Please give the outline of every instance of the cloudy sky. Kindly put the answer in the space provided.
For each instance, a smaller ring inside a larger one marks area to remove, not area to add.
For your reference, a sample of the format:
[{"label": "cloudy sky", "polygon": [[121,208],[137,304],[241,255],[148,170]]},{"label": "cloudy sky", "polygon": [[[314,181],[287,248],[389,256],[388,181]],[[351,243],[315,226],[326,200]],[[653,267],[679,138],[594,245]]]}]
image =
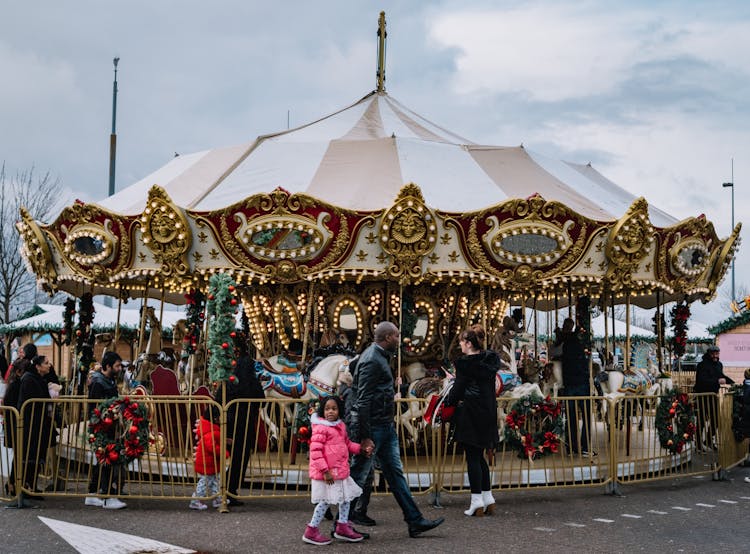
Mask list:
[{"label": "cloudy sky", "polygon": [[[358,100],[375,87],[377,16],[384,9],[388,20],[387,91],[419,114],[475,142],[511,146],[522,144],[559,159],[592,164],[612,180],[680,219],[705,213],[724,238],[731,228],[731,192],[720,185],[732,179],[731,159],[734,163],[736,222],[746,219],[750,166],[750,3],[743,1],[489,1],[475,0],[416,2],[214,0],[130,0],[126,2],[36,0],[32,2],[6,2],[0,18],[0,159],[11,172],[33,166],[56,176],[79,198],[93,202],[107,195],[112,99],[112,58],[119,56],[117,190],[126,187],[180,154],[246,142],[260,135],[311,121]],[[736,270],[737,288],[750,286],[750,244],[740,249]],[[698,317],[711,324],[730,315],[725,301],[694,310]]]}]

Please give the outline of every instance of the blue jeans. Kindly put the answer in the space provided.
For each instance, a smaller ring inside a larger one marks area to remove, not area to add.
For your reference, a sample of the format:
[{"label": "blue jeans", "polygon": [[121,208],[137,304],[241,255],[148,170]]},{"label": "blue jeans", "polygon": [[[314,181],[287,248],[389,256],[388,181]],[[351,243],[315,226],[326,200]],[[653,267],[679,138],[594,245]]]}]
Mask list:
[{"label": "blue jeans", "polygon": [[372,457],[368,458],[362,455],[358,455],[353,458],[351,469],[351,477],[360,487],[364,488],[375,458],[377,458],[381,471],[392,494],[401,508],[404,515],[404,520],[408,523],[419,521],[422,515],[412,496],[405,478],[399,452],[397,435],[394,423],[371,426],[371,438],[374,443],[374,449]]}]

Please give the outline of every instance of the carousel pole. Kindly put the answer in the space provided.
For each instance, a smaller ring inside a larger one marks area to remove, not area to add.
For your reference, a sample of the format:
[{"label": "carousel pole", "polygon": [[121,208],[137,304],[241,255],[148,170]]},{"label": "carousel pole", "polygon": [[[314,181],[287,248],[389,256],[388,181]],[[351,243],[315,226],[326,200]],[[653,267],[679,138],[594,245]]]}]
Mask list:
[{"label": "carousel pole", "polygon": [[571,282],[568,282],[568,292],[567,296],[568,304],[568,317],[571,318],[573,317],[572,308],[572,286]]},{"label": "carousel pole", "polygon": [[[159,323],[163,330],[163,316],[165,300],[165,289],[163,284],[162,283],[161,293],[160,304]],[[160,345],[160,349],[161,347],[163,345]]]},{"label": "carousel pole", "polygon": [[538,333],[538,322],[537,299],[536,292],[535,294],[533,307],[534,313],[534,357],[538,362],[539,356]]},{"label": "carousel pole", "polygon": [[311,279],[309,286],[307,308],[305,316],[303,337],[302,360],[302,364],[307,358],[307,354],[308,340],[312,315],[312,301],[314,290],[314,285]]},{"label": "carousel pole", "polygon": [[147,278],[145,283],[141,306],[141,319],[139,329],[139,336],[138,351],[137,356],[141,356],[140,355],[144,347],[144,340],[146,317],[146,308],[148,291],[149,283]]},{"label": "carousel pole", "polygon": [[[629,369],[630,363],[630,350],[631,346],[630,341],[630,296],[629,291],[626,294],[626,337],[624,359],[624,369]],[[627,359],[627,365],[625,364]]]},{"label": "carousel pole", "polygon": [[480,293],[480,302],[482,313],[482,325],[485,330],[484,344],[483,344],[485,351],[487,348],[487,335],[488,331],[487,324],[487,315],[486,296],[485,287],[481,284]]},{"label": "carousel pole", "polygon": [[615,359],[616,345],[616,329],[615,320],[616,322],[615,315],[615,296],[614,292],[611,293],[612,327],[612,345],[613,361],[615,365],[615,369],[617,369],[617,363]]},{"label": "carousel pole", "polygon": [[662,374],[663,369],[662,340],[663,336],[661,322],[661,299],[660,290],[656,290],[656,316],[657,348],[657,356],[659,373]]},{"label": "carousel pole", "polygon": [[[400,332],[402,332],[403,314],[403,277],[399,282],[399,322],[398,326]],[[398,369],[398,373],[399,381],[403,380],[402,379],[402,355],[401,342],[399,345],[397,357]],[[403,342],[403,336],[402,339]]]},{"label": "carousel pole", "polygon": [[[602,297],[603,314],[604,326],[604,341],[605,349],[604,348],[605,359],[602,361],[605,367],[606,366],[609,352],[609,329],[607,315],[607,307],[606,303]],[[601,368],[604,369],[604,367]]]}]

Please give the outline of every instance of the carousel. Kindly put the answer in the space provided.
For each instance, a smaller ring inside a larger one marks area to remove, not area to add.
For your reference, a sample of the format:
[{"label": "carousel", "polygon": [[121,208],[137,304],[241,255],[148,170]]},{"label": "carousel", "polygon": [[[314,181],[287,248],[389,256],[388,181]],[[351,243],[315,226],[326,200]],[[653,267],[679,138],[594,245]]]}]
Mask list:
[{"label": "carousel", "polygon": [[[545,349],[536,328],[541,319],[554,328],[559,314],[572,315],[585,330],[593,310],[606,313],[621,305],[661,309],[668,304],[712,301],[740,242],[740,223],[723,239],[702,213],[680,221],[606,178],[593,165],[559,161],[521,146],[494,146],[471,142],[423,118],[388,93],[385,86],[385,19],[380,15],[376,89],[343,109],[300,127],[262,136],[244,144],[178,156],[145,178],[97,203],[73,203],[50,222],[35,221],[24,209],[17,227],[23,239],[23,252],[43,291],[110,296],[120,301],[152,299],[191,306],[196,294],[205,294],[212,275],[228,274],[235,284],[249,338],[258,359],[282,355],[296,339],[302,342],[303,356],[323,344],[340,341],[359,351],[370,342],[375,324],[386,319],[399,325],[405,342],[398,361],[401,375],[414,363],[436,368],[457,354],[457,334],[472,323],[483,323],[490,337],[507,332],[511,311],[520,308],[533,359]],[[202,346],[188,341],[193,353]]]}]

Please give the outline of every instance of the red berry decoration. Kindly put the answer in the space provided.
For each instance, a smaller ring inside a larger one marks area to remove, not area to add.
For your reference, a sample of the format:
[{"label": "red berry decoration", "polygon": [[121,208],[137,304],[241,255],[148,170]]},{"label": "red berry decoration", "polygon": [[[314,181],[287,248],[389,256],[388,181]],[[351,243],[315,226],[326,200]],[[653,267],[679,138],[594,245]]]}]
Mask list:
[{"label": "red berry decoration", "polygon": [[227,349],[229,346],[230,345],[226,342],[223,342],[225,343],[221,343],[223,344],[221,345],[223,349]]},{"label": "red berry decoration", "polygon": [[237,304],[237,302],[236,298],[232,298],[230,301],[230,304],[233,306]]},{"label": "red berry decoration", "polygon": [[208,297],[209,300],[214,300],[215,296],[213,294],[209,294]]},{"label": "red berry decoration", "polygon": [[229,381],[233,383],[234,382],[236,381],[236,377],[233,375],[229,377]]},{"label": "red berry decoration", "polygon": [[229,285],[228,288],[229,291],[232,292],[235,290],[235,286],[233,285]]},{"label": "red berry decoration", "polygon": [[237,332],[233,331],[229,333],[231,338],[236,338],[236,333]]},{"label": "red berry decoration", "polygon": [[134,425],[129,428],[130,434],[135,435],[138,433],[138,427]]}]

